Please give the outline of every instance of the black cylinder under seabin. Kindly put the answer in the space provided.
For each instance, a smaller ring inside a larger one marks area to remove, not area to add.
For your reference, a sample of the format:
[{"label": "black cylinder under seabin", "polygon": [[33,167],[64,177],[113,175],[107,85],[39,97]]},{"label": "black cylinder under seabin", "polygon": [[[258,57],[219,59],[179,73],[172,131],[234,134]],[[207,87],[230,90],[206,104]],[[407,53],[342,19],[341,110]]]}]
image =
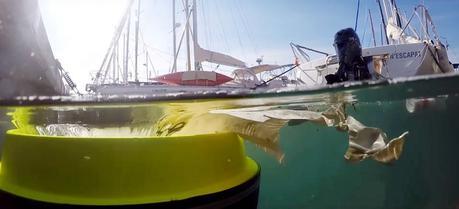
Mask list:
[{"label": "black cylinder under seabin", "polygon": [[0,191],[0,208],[3,209],[198,209],[256,209],[258,204],[258,200],[260,181],[260,171],[255,176],[244,183],[240,185],[224,191],[202,196],[195,197],[188,199],[177,201],[150,204],[134,205],[106,206],[76,205],[57,204],[37,201],[24,198]]}]

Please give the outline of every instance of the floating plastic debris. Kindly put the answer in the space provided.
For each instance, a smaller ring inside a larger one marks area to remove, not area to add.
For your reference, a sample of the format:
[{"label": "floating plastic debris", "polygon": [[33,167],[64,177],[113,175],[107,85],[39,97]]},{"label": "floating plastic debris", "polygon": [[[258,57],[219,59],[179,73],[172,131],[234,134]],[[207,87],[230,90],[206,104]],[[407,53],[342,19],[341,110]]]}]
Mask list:
[{"label": "floating plastic debris", "polygon": [[[367,127],[351,116],[347,116],[345,112],[345,104],[334,105],[324,112],[318,112],[307,110],[299,110],[279,109],[255,108],[239,109],[221,110],[211,111],[215,114],[226,114],[247,121],[252,121],[258,125],[251,127],[250,131],[241,131],[233,130],[270,152],[275,154],[278,159],[282,160],[283,155],[279,147],[279,138],[278,134],[281,127],[291,121],[299,122],[311,122],[315,124],[336,128],[338,131],[347,132],[349,137],[349,146],[347,151],[344,156],[348,161],[361,161],[370,158],[382,163],[390,163],[399,159],[402,153],[407,132],[396,138],[389,140],[384,132],[378,128]],[[277,135],[272,133],[277,131]]]}]

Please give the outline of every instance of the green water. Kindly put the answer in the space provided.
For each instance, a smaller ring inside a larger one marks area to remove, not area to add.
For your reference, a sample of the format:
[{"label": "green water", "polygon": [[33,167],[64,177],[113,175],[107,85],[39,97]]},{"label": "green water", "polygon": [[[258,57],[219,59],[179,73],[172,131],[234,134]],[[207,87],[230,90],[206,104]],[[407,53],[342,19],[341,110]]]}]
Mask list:
[{"label": "green water", "polygon": [[[333,88],[279,93],[231,94],[225,99],[212,99],[213,95],[193,98],[188,97],[171,99],[166,97],[141,99],[123,98],[93,101],[86,99],[73,101],[68,99],[31,101],[3,101],[2,115],[0,125],[2,131],[13,128],[11,114],[20,110],[26,111],[30,124],[50,124],[74,122],[87,128],[103,128],[133,125],[127,130],[117,130],[119,134],[158,134],[157,127],[150,130],[152,124],[159,123],[167,112],[172,110],[190,118],[203,117],[194,111],[235,108],[273,106],[287,108],[292,105],[308,105],[314,107],[321,107],[338,103],[348,103],[346,112],[368,126],[377,127],[385,131],[390,138],[398,136],[405,131],[409,131],[402,157],[398,160],[388,165],[369,160],[358,163],[351,163],[345,160],[343,156],[348,146],[347,135],[332,128],[321,126],[308,122],[295,125],[287,125],[280,130],[280,146],[285,155],[284,163],[280,163],[272,156],[246,141],[247,154],[253,158],[262,166],[261,190],[259,202],[259,209],[300,208],[424,208],[428,209],[441,208],[459,208],[459,159],[456,155],[459,143],[456,131],[459,131],[459,76],[446,76],[434,78],[424,78],[412,81],[396,82],[381,82],[370,85],[364,84],[349,87],[337,86]],[[418,101],[415,109],[406,106],[407,99],[429,97],[435,99],[428,102]]]},{"label": "green water", "polygon": [[426,109],[413,114],[408,113],[405,109],[405,102],[387,102],[379,104],[368,104],[358,105],[355,110],[350,110],[351,114],[370,125],[384,129],[390,134],[397,134],[405,130],[410,132],[402,158],[391,165],[384,165],[371,161],[355,164],[347,162],[342,158],[347,146],[344,135],[331,129],[309,124],[284,128],[281,133],[282,139],[282,146],[286,154],[285,164],[280,165],[252,146],[248,145],[249,153],[262,165],[262,186],[260,200],[260,208],[436,208],[457,208],[459,201],[459,157],[457,156],[459,144],[457,133],[459,126],[458,98],[451,98],[442,109]]},{"label": "green water", "polygon": [[[260,208],[268,209],[281,208],[381,208],[459,208],[459,158],[457,154],[459,146],[458,134],[459,128],[459,79],[448,84],[437,81],[424,81],[412,86],[403,85],[370,90],[366,89],[358,93],[365,102],[358,103],[355,108],[348,109],[348,113],[367,125],[384,129],[388,135],[396,135],[406,130],[410,131],[401,160],[387,166],[373,161],[368,161],[356,164],[345,161],[343,155],[347,147],[344,134],[331,129],[311,124],[304,124],[292,127],[285,127],[281,132],[282,146],[286,154],[285,164],[280,165],[249,144],[248,151],[262,166],[262,188],[260,198]],[[434,104],[426,104],[413,113],[407,111],[406,104],[407,92],[422,95],[423,91],[429,95],[435,95],[436,91],[451,91],[447,99],[441,98]],[[405,91],[410,88],[414,90]]]}]

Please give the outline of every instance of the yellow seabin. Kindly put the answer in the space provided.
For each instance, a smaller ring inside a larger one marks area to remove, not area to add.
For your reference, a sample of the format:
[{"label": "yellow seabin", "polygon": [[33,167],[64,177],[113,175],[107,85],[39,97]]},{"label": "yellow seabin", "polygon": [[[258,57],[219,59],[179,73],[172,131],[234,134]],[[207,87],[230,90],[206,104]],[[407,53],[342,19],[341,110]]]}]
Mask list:
[{"label": "yellow seabin", "polygon": [[[16,130],[12,130],[7,133],[2,155],[0,178],[0,189],[15,196],[41,202],[57,204],[104,206],[125,205],[136,205],[171,202],[185,200],[226,191],[243,184],[253,178],[258,178],[259,170],[258,165],[245,155],[243,140],[234,134],[220,134],[193,136],[149,138],[77,138],[40,136],[23,134]],[[258,179],[255,187],[258,193]]]}]

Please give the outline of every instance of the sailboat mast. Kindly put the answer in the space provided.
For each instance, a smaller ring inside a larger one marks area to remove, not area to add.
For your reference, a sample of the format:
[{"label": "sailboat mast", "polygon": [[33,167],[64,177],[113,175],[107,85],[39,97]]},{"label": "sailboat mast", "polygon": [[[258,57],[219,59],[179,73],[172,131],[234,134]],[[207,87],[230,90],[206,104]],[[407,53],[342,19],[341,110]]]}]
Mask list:
[{"label": "sailboat mast", "polygon": [[201,67],[201,63],[198,61],[197,56],[197,51],[199,50],[198,39],[198,30],[197,21],[198,23],[197,16],[197,7],[196,0],[193,0],[193,5],[192,9],[193,15],[193,36],[194,50],[194,64],[195,70],[202,70]]},{"label": "sailboat mast", "polygon": [[359,17],[360,9],[360,0],[358,0],[357,12],[356,13],[356,18],[354,30],[357,31]]},{"label": "sailboat mast", "polygon": [[376,43],[376,39],[374,27],[373,20],[371,12],[371,10],[367,10],[369,11],[369,16],[371,25],[373,40],[374,46],[375,48],[377,44]]},{"label": "sailboat mast", "polygon": [[176,0],[172,0],[172,17],[173,39],[173,49],[174,61],[172,69],[172,73],[176,72],[177,70],[177,54],[176,31]]},{"label": "sailboat mast", "polygon": [[139,82],[138,75],[138,52],[139,34],[140,16],[140,12],[141,0],[138,0],[137,16],[136,21],[135,41],[135,82]]},{"label": "sailboat mast", "polygon": [[[385,31],[385,30],[387,27],[385,20],[385,18],[382,7],[380,0],[377,0],[377,1],[379,8],[381,16],[383,27],[382,31],[381,32]],[[385,39],[387,43],[388,44],[389,44],[389,40],[387,36],[387,34],[385,38]],[[385,35],[385,32],[384,33]]]},{"label": "sailboat mast", "polygon": [[123,46],[122,51],[123,49],[122,54],[122,83],[125,84],[129,81],[127,81],[126,71],[125,73],[126,59],[126,34],[123,34]]},{"label": "sailboat mast", "polygon": [[119,45],[119,41],[116,45],[116,66],[117,64],[116,71],[116,83],[119,83],[120,81],[120,73],[119,58],[120,54]]},{"label": "sailboat mast", "polygon": [[[191,57],[190,40],[190,31],[191,33],[190,27],[189,18],[186,24],[186,33],[187,51],[187,70],[190,71],[191,71]],[[189,13],[189,0],[185,0],[185,10],[187,17]]]},{"label": "sailboat mast", "polygon": [[113,50],[113,58],[112,63],[113,61],[112,65],[113,63],[112,70],[113,70],[112,75],[112,83],[117,83],[116,78],[116,74],[117,68],[116,63],[116,59],[118,55],[117,54],[117,48],[118,44],[116,42]]},{"label": "sailboat mast", "polygon": [[130,0],[125,12],[117,28],[109,48],[107,52],[104,57],[103,61],[100,67],[98,72],[97,72],[94,84],[99,85],[104,83],[100,81],[105,80],[106,79],[102,77],[102,71],[108,63],[107,62],[113,52],[114,48],[116,42],[119,42],[119,40],[122,34],[123,29],[126,25],[126,21],[130,22],[131,21],[127,19],[131,17],[130,16],[131,8],[134,2],[134,0]]},{"label": "sailboat mast", "polygon": [[145,56],[145,62],[146,72],[146,76],[147,82],[148,82],[150,78],[149,70],[148,55],[149,57],[148,51],[146,51]]},{"label": "sailboat mast", "polygon": [[395,13],[397,24],[397,26],[401,28],[403,27],[401,22],[401,18],[399,12],[399,10],[395,0],[392,0],[391,2],[393,7],[394,7],[393,9],[396,14]]},{"label": "sailboat mast", "polygon": [[130,46],[129,48],[130,38],[130,32],[131,14],[129,14],[127,26],[126,43],[125,50],[126,48],[125,55],[125,64],[124,68],[125,84],[128,84],[129,80],[128,79],[129,65],[128,60],[129,62],[129,52]]}]

